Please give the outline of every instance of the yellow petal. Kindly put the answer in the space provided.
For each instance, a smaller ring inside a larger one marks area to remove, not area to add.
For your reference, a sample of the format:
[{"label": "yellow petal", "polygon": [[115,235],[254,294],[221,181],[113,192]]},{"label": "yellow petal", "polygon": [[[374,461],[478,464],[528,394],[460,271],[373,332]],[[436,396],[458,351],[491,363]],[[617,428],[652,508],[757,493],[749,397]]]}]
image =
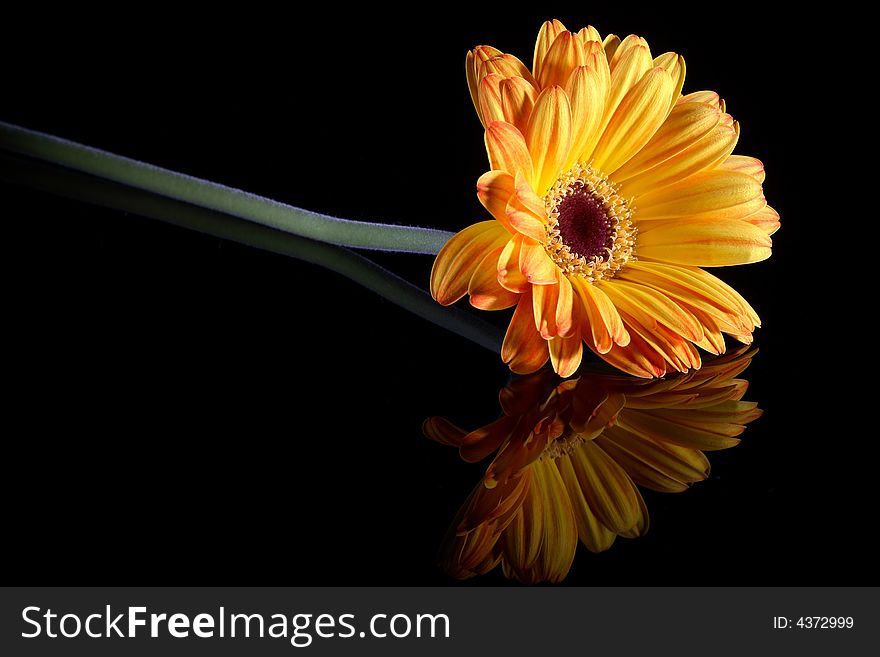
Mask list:
[{"label": "yellow petal", "polygon": [[768,205],[763,208],[759,211],[744,218],[745,221],[759,228],[768,235],[774,234],[780,227],[779,215],[777,211]]},{"label": "yellow petal", "polygon": [[723,102],[718,94],[713,91],[698,91],[683,96],[678,99],[677,103],[689,103],[693,102],[707,104],[721,111],[724,111]]},{"label": "yellow petal", "polygon": [[606,550],[613,544],[616,534],[603,525],[592,511],[588,502],[585,498],[578,480],[568,455],[564,455],[555,461],[564,483],[569,499],[571,503],[580,540],[591,552],[600,552]]},{"label": "yellow petal", "polygon": [[751,176],[760,183],[763,183],[765,179],[765,172],[763,163],[759,160],[753,157],[738,155],[732,155],[717,167],[720,170],[744,173]]},{"label": "yellow petal", "polygon": [[478,96],[479,100],[479,112],[482,123],[487,126],[491,121],[504,120],[504,116],[502,108],[500,84],[504,79],[501,75],[495,74],[491,74],[482,78],[479,84]]},{"label": "yellow petal", "polygon": [[661,323],[688,340],[695,341],[703,340],[703,328],[692,315],[659,290],[618,279],[602,282],[601,288],[609,297],[616,307],[638,318],[642,324],[650,329]]},{"label": "yellow petal", "polygon": [[607,528],[616,533],[628,530],[637,522],[640,511],[638,499],[632,482],[624,471],[600,448],[592,441],[584,443],[569,454],[572,464],[583,494],[593,512]]},{"label": "yellow petal", "polygon": [[565,26],[559,21],[555,19],[552,21],[545,21],[539,31],[534,52],[533,65],[533,72],[536,79],[540,79],[543,74],[544,59],[557,36],[566,30]]},{"label": "yellow petal", "polygon": [[565,84],[575,68],[584,65],[584,42],[575,35],[568,31],[564,31],[559,34],[553,42],[544,59],[540,74],[537,80],[542,90],[555,85],[561,86]]},{"label": "yellow petal", "polygon": [[690,427],[673,418],[662,416],[659,412],[633,409],[619,417],[618,422],[621,427],[636,435],[649,440],[658,440],[688,448],[706,451],[725,449],[734,446],[739,443],[739,439],[699,428]]},{"label": "yellow petal", "polygon": [[620,102],[629,91],[653,66],[650,50],[644,39],[631,35],[624,40],[616,50],[614,56],[609,58],[610,78],[610,92],[606,110],[606,119],[610,118]]},{"label": "yellow petal", "polygon": [[684,82],[686,73],[686,68],[684,58],[677,54],[672,52],[668,52],[659,56],[654,59],[654,66],[659,66],[665,69],[669,73],[673,83],[673,90],[669,110],[671,111],[680,97]]},{"label": "yellow petal", "polygon": [[532,180],[532,162],[526,142],[522,134],[517,128],[510,124],[502,121],[496,121],[489,124],[485,133],[485,140],[491,169],[504,171],[512,175],[520,173],[528,179]]},{"label": "yellow petal", "polygon": [[526,141],[533,165],[533,175],[529,179],[535,192],[543,196],[554,182],[561,170],[569,151],[571,136],[571,111],[568,98],[563,89],[556,86],[543,90],[536,103],[531,115],[526,135]]},{"label": "yellow petal", "polygon": [[521,61],[513,55],[506,53],[477,62],[477,78],[478,80],[487,75],[494,73],[498,74],[505,78],[516,77],[521,77],[531,84],[535,84],[535,80],[529,71]]},{"label": "yellow petal", "polygon": [[499,223],[494,221],[485,221],[470,226],[459,232],[448,241],[437,255],[431,272],[430,287],[432,295],[441,305],[449,305],[457,301],[466,293],[468,284],[477,266],[486,254],[503,245],[509,239],[509,235]]},{"label": "yellow petal", "polygon": [[628,344],[630,337],[624,326],[620,316],[614,305],[604,292],[593,284],[578,277],[570,279],[575,293],[580,301],[580,306],[585,311],[581,317],[586,326],[582,330],[582,335],[601,354],[609,352],[614,344],[624,345]]},{"label": "yellow petal", "polygon": [[627,181],[624,186],[623,193],[638,198],[649,192],[678,182],[688,177],[713,169],[727,158],[736,146],[739,132],[735,123],[721,121],[710,133],[660,164]]},{"label": "yellow petal", "polygon": [[606,58],[610,63],[621,43],[620,38],[614,34],[608,34],[605,38],[602,43]]},{"label": "yellow petal", "polygon": [[578,539],[576,520],[561,475],[551,460],[536,462],[533,467],[538,484],[536,488],[542,493],[544,514],[543,523],[543,538],[541,546],[541,576],[539,580],[557,583],[563,580],[569,571],[575,555]]},{"label": "yellow petal", "polygon": [[[762,208],[765,203],[760,183],[750,176],[740,173],[714,170],[700,173],[663,188],[644,193],[636,199],[637,210],[635,218],[640,224],[647,220],[702,216],[720,219],[740,219]],[[640,235],[646,230],[647,226],[639,225]]]},{"label": "yellow petal", "polygon": [[605,82],[596,70],[588,66],[580,66],[572,74],[566,86],[571,104],[573,132],[570,153],[562,168],[568,170],[575,162],[588,161],[601,135],[599,130],[604,113],[606,97],[608,92]]},{"label": "yellow petal", "polygon": [[523,132],[527,129],[528,121],[538,94],[533,86],[520,77],[514,77],[503,80],[500,84],[503,119]]},{"label": "yellow petal", "polygon": [[503,341],[501,354],[503,362],[507,363],[513,372],[521,374],[527,374],[538,370],[545,364],[549,357],[547,343],[535,329],[533,317],[531,293],[527,293],[518,303]]},{"label": "yellow petal", "polygon": [[676,264],[699,266],[723,266],[752,263],[767,259],[771,254],[771,241],[769,236],[759,228],[741,220],[684,219],[659,222],[656,228],[639,234],[636,252],[641,258]]},{"label": "yellow petal", "polygon": [[[721,116],[720,110],[701,103],[677,104],[649,142],[632,158],[616,171],[614,178],[615,182],[623,183],[634,176],[659,165],[696,142],[709,133],[719,123]],[[574,112],[574,101],[572,105]]]},{"label": "yellow petal", "polygon": [[672,81],[668,73],[660,67],[651,70],[623,97],[608,124],[594,151],[593,158],[593,167],[610,175],[640,150],[651,138],[666,118],[669,109],[672,90]]},{"label": "yellow petal", "polygon": [[592,41],[601,45],[601,35],[595,27],[591,26],[586,26],[577,32],[577,35],[582,42],[586,43]]},{"label": "yellow petal", "polygon": [[501,51],[489,46],[480,46],[468,52],[466,58],[466,75],[471,98],[478,115],[482,121],[482,116],[480,111],[479,94],[478,90],[479,86],[479,69],[482,62],[489,58],[502,55]]}]

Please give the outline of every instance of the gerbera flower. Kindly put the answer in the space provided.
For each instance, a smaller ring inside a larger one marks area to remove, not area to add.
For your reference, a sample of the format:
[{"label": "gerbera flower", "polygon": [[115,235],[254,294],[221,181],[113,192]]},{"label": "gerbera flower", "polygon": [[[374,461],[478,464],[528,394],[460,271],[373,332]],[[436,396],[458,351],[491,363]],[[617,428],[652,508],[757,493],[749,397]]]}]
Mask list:
[{"label": "gerbera flower", "polygon": [[538,36],[532,72],[514,56],[483,45],[467,55],[467,77],[473,101],[482,122],[491,170],[477,181],[478,198],[495,219],[471,225],[452,238],[437,256],[430,281],[434,299],[449,305],[469,293],[471,305],[488,311],[515,307],[502,350],[502,357],[517,374],[536,371],[550,358],[557,373],[569,377],[580,365],[584,343],[612,365],[644,378],[701,367],[696,345],[716,355],[725,351],[723,332],[749,344],[760,318],[739,293],[700,267],[743,264],[763,260],[771,254],[771,234],[779,227],[778,214],[768,206],[762,192],[764,166],[754,158],[732,155],[740,129],[717,94],[703,91],[681,96],[685,73],[684,59],[672,52],[653,57],[646,41],[638,36],[604,38],[591,26],[573,34],[555,21],[545,23]]},{"label": "gerbera flower", "polygon": [[462,507],[449,530],[442,549],[444,568],[454,577],[463,578],[486,573],[500,564],[505,575],[525,582],[560,581],[569,573],[579,539],[593,553],[609,549],[617,536],[632,538],[646,533],[649,515],[637,485],[661,492],[678,492],[707,477],[710,465],[703,452],[735,446],[746,425],[762,414],[754,402],[742,402],[748,383],[735,377],[749,365],[752,354],[741,351],[712,361],[702,369],[660,380],[647,381],[591,373],[561,382],[549,369],[511,382],[499,395],[504,414],[499,420],[469,433],[441,418],[430,418],[423,424],[426,436],[459,449],[464,460],[474,462],[496,453],[483,478]]}]

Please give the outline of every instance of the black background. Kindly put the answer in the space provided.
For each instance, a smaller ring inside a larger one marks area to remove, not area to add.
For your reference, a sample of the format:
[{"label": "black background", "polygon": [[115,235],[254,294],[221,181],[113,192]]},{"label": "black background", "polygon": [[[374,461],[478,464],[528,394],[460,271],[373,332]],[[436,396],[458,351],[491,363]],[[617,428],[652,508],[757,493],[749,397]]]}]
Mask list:
[{"label": "black background", "polygon": [[[765,195],[783,218],[769,262],[714,272],[741,290],[762,316],[748,396],[766,410],[735,449],[713,454],[711,479],[678,496],[646,494],[653,527],[645,539],[618,541],[607,554],[579,553],[567,583],[617,585],[876,584],[871,543],[859,536],[870,524],[875,494],[856,466],[867,462],[876,430],[848,427],[847,418],[870,417],[859,372],[870,367],[859,344],[862,319],[833,283],[852,278],[845,259],[854,247],[841,206],[839,171],[832,153],[832,26],[812,15],[765,17],[756,8],[667,7],[645,11],[622,3],[549,6],[525,13],[494,2],[490,8],[454,4],[393,13],[374,5],[352,13],[335,6],[283,14],[250,9],[191,16],[156,10],[118,14],[12,13],[4,23],[1,119],[318,211],[350,218],[458,229],[486,216],[474,194],[475,179],[487,168],[481,134],[464,81],[464,54],[478,43],[492,44],[529,62],[540,22],[555,15],[575,30],[590,22],[603,33],[644,35],[656,54],[675,49],[688,61],[685,91],[717,89],[743,127],[736,153],[758,156],[766,165]],[[497,417],[497,392],[508,376],[497,356],[426,322],[321,268],[140,218],[3,184],[0,189],[5,279],[4,539],[10,578],[20,583],[412,585],[453,584],[435,565],[435,551],[447,524],[482,471],[421,436],[421,420],[437,413],[472,428]],[[375,260],[426,288],[430,256],[377,254]],[[474,583],[503,583],[497,572]]]}]

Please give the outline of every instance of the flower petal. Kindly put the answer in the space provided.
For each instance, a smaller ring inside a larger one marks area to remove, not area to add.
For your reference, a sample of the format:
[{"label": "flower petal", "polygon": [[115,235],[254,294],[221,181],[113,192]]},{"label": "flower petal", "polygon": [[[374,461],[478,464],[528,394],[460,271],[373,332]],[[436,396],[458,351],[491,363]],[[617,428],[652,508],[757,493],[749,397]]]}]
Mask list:
[{"label": "flower petal", "polygon": [[485,254],[503,245],[509,239],[509,235],[497,221],[485,221],[470,226],[453,236],[444,246],[438,254],[434,262],[431,274],[430,287],[433,298],[443,305],[450,305],[464,296],[473,273]]},{"label": "flower petal", "polygon": [[547,254],[542,245],[526,238],[522,242],[519,261],[520,270],[528,282],[538,286],[556,285],[558,268]]},{"label": "flower petal", "polygon": [[527,293],[520,299],[510,323],[503,342],[501,355],[503,362],[507,363],[512,371],[521,374],[531,373],[541,368],[549,357],[547,343],[535,329],[533,317],[531,293]]},{"label": "flower petal", "polygon": [[473,50],[468,52],[466,58],[466,75],[471,98],[478,115],[482,122],[482,116],[480,112],[479,93],[479,70],[482,62],[493,57],[502,55],[502,52],[490,46],[479,46]]},{"label": "flower petal", "polygon": [[491,121],[504,120],[504,116],[502,108],[501,93],[500,85],[505,78],[498,74],[491,74],[482,78],[479,84],[478,93],[479,105],[478,110],[482,123],[487,126]]},{"label": "flower petal", "polygon": [[719,109],[700,103],[687,103],[676,105],[658,130],[647,144],[632,158],[614,173],[615,182],[623,183],[633,177],[659,165],[696,142],[709,133],[720,122],[721,114]]},{"label": "flower petal", "polygon": [[588,161],[601,135],[600,128],[604,113],[608,89],[604,80],[592,67],[582,66],[575,69],[566,86],[571,103],[573,133],[569,156],[562,168],[569,169],[575,162]]},{"label": "flower petal", "polygon": [[526,141],[533,165],[533,176],[529,179],[535,192],[540,195],[544,194],[554,182],[566,160],[570,146],[571,134],[571,110],[567,96],[562,88],[554,86],[543,91],[536,102],[531,115],[526,135]]},{"label": "flower petal", "polygon": [[739,443],[739,439],[699,428],[690,427],[674,419],[662,416],[659,412],[633,409],[618,418],[618,422],[621,427],[636,435],[649,440],[658,440],[689,448],[707,451],[724,449],[734,446]]},{"label": "flower petal", "polygon": [[535,78],[540,80],[543,75],[544,60],[549,50],[559,34],[567,30],[561,21],[555,19],[552,21],[545,21],[539,31],[534,51],[533,66],[533,70]]},{"label": "flower petal", "polygon": [[559,471],[551,460],[537,461],[533,466],[536,488],[543,496],[544,519],[540,561],[541,565],[540,576],[537,581],[546,581],[557,583],[563,580],[570,570],[575,555],[578,539],[577,526],[572,507]]},{"label": "flower petal", "polygon": [[578,333],[570,337],[562,337],[557,335],[548,342],[550,356],[552,365],[554,369],[560,377],[565,378],[572,376],[577,370],[581,363],[583,352],[583,340]]},{"label": "flower petal", "polygon": [[614,344],[623,345],[628,344],[630,337],[624,326],[620,316],[614,305],[604,292],[593,284],[577,276],[570,279],[575,293],[580,301],[580,306],[585,312],[581,314],[581,320],[585,326],[580,330],[585,339],[592,344],[597,352],[601,354],[609,352]]},{"label": "flower petal", "polygon": [[610,77],[610,89],[606,107],[604,123],[608,122],[622,100],[626,95],[652,67],[653,63],[648,45],[644,40],[631,35],[624,40],[616,50],[613,57],[609,57]]},{"label": "flower petal", "polygon": [[568,455],[564,455],[555,461],[564,482],[569,499],[571,502],[579,537],[582,543],[593,552],[600,552],[609,549],[616,538],[616,534],[603,525],[593,512],[588,501],[586,500]]},{"label": "flower petal", "polygon": [[699,341],[703,339],[702,327],[694,316],[657,289],[617,279],[603,282],[602,288],[617,308],[639,318],[640,322],[650,330],[660,323],[688,340]]},{"label": "flower petal", "polygon": [[771,257],[771,238],[761,229],[745,221],[735,220],[719,220],[711,219],[686,219],[657,222],[657,226],[649,231],[640,233],[638,237],[637,253],[640,258],[676,264],[698,266],[723,266],[754,263]]},{"label": "flower petal", "polygon": [[710,133],[660,164],[625,182],[623,193],[638,198],[654,190],[677,183],[688,177],[714,168],[728,157],[735,147],[739,134],[738,125],[725,113],[725,119],[719,122]]},{"label": "flower petal", "polygon": [[747,174],[754,178],[758,183],[763,183],[765,179],[765,171],[763,163],[759,160],[752,157],[740,155],[732,155],[718,166],[718,170],[729,171]]},{"label": "flower petal", "polygon": [[533,308],[535,327],[543,339],[549,340],[557,334],[556,323],[556,311],[559,293],[559,285],[534,285],[532,288]]},{"label": "flower petal", "polygon": [[[556,320],[557,334],[562,337],[569,337],[573,335],[577,327],[577,324],[574,318],[574,310],[573,299],[574,295],[572,285],[567,276],[558,271],[557,276],[559,286],[557,307],[556,310]],[[580,340],[579,333],[577,338]]]},{"label": "flower petal", "polygon": [[561,86],[565,84],[575,68],[584,65],[584,42],[575,35],[568,31],[563,31],[556,37],[543,60],[540,75],[537,79],[540,88],[544,89],[556,85]]},{"label": "flower petal", "polygon": [[663,68],[657,67],[645,74],[620,101],[593,153],[593,167],[610,175],[640,150],[651,138],[664,121],[669,111],[673,82],[668,73]]},{"label": "flower petal", "polygon": [[500,85],[502,113],[505,121],[512,124],[522,132],[526,131],[528,124],[528,120],[538,95],[537,89],[520,77],[514,77],[503,80]]},{"label": "flower petal", "polygon": [[639,503],[633,483],[623,469],[610,458],[600,447],[590,441],[582,444],[569,454],[578,481],[584,496],[593,512],[608,529],[616,533],[628,530],[637,522],[640,514]]},{"label": "flower petal", "polygon": [[[685,217],[708,216],[719,219],[740,219],[762,208],[765,203],[760,183],[750,176],[740,173],[714,170],[695,175],[663,188],[645,193],[635,199],[638,209],[635,219],[640,223],[649,220]],[[644,227],[640,225],[638,230],[642,231]]]},{"label": "flower petal", "polygon": [[707,104],[721,111],[724,111],[724,103],[718,94],[713,91],[697,91],[683,96],[678,99],[678,104],[695,102]]},{"label": "flower petal", "polygon": [[758,227],[768,235],[774,234],[780,227],[779,215],[777,211],[768,205],[761,210],[744,218],[744,221]]},{"label": "flower petal", "polygon": [[435,416],[427,418],[424,422],[422,428],[425,436],[441,444],[457,448],[461,446],[463,440],[467,433],[444,418]]},{"label": "flower petal", "polygon": [[673,52],[667,52],[655,58],[653,64],[663,68],[669,73],[673,83],[673,90],[669,110],[671,111],[680,97],[684,82],[686,73],[686,69],[685,62],[683,57]]},{"label": "flower petal", "polygon": [[508,219],[506,209],[511,196],[515,193],[514,182],[514,176],[504,171],[493,170],[482,175],[477,181],[477,195],[483,206],[511,233],[515,232]]},{"label": "flower petal", "polygon": [[522,234],[516,234],[504,247],[498,259],[497,268],[497,278],[500,285],[511,292],[522,293],[527,291],[531,286],[521,271],[519,265],[523,240]]},{"label": "flower petal", "polygon": [[531,158],[524,138],[517,128],[510,124],[502,121],[494,121],[489,124],[485,133],[485,140],[491,169],[504,171],[512,175],[520,173],[531,181],[533,175]]},{"label": "flower petal", "polygon": [[498,281],[497,272],[497,263],[504,247],[498,247],[488,253],[477,266],[469,282],[468,289],[470,304],[475,307],[484,310],[499,310],[511,307],[518,301],[519,295],[502,287]]}]

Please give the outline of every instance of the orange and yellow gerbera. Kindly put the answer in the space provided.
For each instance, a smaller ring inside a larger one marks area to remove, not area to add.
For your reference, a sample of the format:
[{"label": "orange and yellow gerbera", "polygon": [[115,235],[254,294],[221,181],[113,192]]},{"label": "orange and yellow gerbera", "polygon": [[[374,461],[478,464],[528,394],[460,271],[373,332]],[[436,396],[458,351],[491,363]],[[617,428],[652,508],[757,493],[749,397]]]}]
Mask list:
[{"label": "orange and yellow gerbera", "polygon": [[728,448],[737,444],[746,424],[762,415],[755,402],[742,402],[748,383],[736,377],[749,365],[752,354],[741,351],[718,358],[700,370],[652,381],[589,373],[561,382],[549,369],[511,382],[499,395],[504,416],[489,425],[467,433],[443,418],[428,418],[423,427],[427,437],[458,448],[465,461],[478,461],[494,453],[494,459],[452,523],[442,549],[442,565],[453,577],[464,578],[485,573],[500,564],[506,576],[530,583],[562,580],[570,569],[579,540],[592,552],[606,551],[618,536],[634,538],[648,531],[648,512],[638,486],[662,492],[680,492],[709,475],[709,463],[703,452]]},{"label": "orange and yellow gerbera", "polygon": [[612,34],[603,40],[592,26],[573,34],[556,20],[543,24],[537,41],[532,72],[516,57],[483,45],[467,55],[467,77],[473,101],[482,122],[491,170],[477,181],[478,198],[494,218],[469,226],[452,238],[438,254],[431,276],[431,294],[442,304],[451,304],[468,294],[472,305],[489,311],[515,307],[502,348],[502,358],[515,373],[535,372],[550,358],[557,373],[569,377],[580,365],[584,344],[618,369],[644,378],[701,367],[697,346],[717,355],[725,350],[723,333],[749,344],[760,318],[740,294],[701,267],[754,263],[771,256],[771,235],[779,226],[779,215],[767,205],[762,189],[764,166],[754,158],[732,155],[740,129],[717,94],[706,90],[681,96],[685,72],[683,57],[669,52],[653,58],[645,39],[632,35],[622,41]]}]

